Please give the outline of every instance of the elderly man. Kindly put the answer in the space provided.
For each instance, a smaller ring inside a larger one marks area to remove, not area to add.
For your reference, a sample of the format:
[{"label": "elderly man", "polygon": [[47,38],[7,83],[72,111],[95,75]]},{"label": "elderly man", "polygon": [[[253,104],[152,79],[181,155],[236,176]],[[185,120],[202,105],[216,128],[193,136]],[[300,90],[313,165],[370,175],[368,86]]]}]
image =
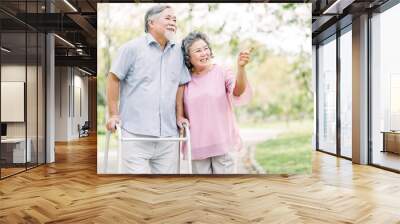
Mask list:
[{"label": "elderly man", "polygon": [[[176,121],[176,94],[178,88],[183,88],[183,84],[190,82],[190,75],[184,63],[181,48],[174,40],[176,29],[176,17],[172,8],[167,5],[158,5],[149,9],[145,15],[145,35],[127,43],[120,48],[117,58],[113,61],[112,66],[107,78],[107,94],[109,117],[107,124],[107,130],[115,130],[115,124],[122,122],[122,137],[153,137],[155,140],[160,137],[173,137],[178,136]],[[140,174],[146,173],[171,174],[178,172],[178,161],[179,157],[178,142],[162,142],[156,141],[144,142],[128,141],[122,143],[122,150],[121,154],[122,162],[122,172]],[[120,97],[119,110],[118,109],[118,101]]]}]

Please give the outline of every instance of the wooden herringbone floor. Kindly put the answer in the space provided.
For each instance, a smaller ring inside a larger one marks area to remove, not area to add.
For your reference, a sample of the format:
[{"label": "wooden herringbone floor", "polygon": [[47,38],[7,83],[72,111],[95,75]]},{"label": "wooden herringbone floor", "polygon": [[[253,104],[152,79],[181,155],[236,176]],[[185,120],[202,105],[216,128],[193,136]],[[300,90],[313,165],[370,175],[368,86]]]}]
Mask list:
[{"label": "wooden herringbone floor", "polygon": [[350,161],[340,159],[321,153],[314,153],[313,175],[272,176],[199,177],[147,176],[100,176],[96,174],[96,141],[93,136],[68,144],[57,144],[56,164],[43,166],[0,181],[0,223],[173,223],[374,223],[400,223],[400,175],[368,166],[352,165]]}]

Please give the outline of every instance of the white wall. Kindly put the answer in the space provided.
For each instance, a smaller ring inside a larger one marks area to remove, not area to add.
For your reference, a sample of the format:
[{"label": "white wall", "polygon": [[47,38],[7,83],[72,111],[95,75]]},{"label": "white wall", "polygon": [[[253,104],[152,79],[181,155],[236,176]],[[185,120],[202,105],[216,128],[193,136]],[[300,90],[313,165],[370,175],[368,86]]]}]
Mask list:
[{"label": "white wall", "polygon": [[68,110],[68,102],[69,98],[68,93],[69,80],[68,71],[69,69],[66,67],[56,67],[55,70],[55,141],[68,141],[68,115],[69,117]]},{"label": "white wall", "polygon": [[[26,69],[25,65],[2,65],[1,68],[1,80],[4,81],[18,81],[25,82]],[[25,137],[25,122],[7,122],[7,136],[10,137]],[[1,110],[6,110],[9,108],[1,108]],[[28,65],[28,70],[32,69],[31,68],[30,69]]]},{"label": "white wall", "polygon": [[81,72],[75,68],[67,67],[56,67],[56,81],[55,106],[56,132],[55,141],[68,141],[79,138],[78,134],[78,124],[83,125],[88,119],[88,78],[83,76]]},{"label": "white wall", "polygon": [[[41,66],[38,67],[29,65],[27,66],[19,64],[3,64],[1,67],[2,82],[24,82],[26,86],[26,98],[25,100],[24,89],[18,89],[19,93],[22,94],[21,99],[23,101],[18,103],[22,104],[18,108],[14,107],[15,105],[3,106],[1,107],[2,113],[21,113],[20,118],[22,115],[22,121],[14,122],[7,122],[7,137],[12,138],[24,138],[25,134],[30,141],[29,149],[31,149],[32,161],[36,162],[36,158],[38,158],[40,163],[44,163],[45,156],[44,155],[45,146],[44,137],[45,132],[44,129],[45,122],[43,108],[44,110],[44,92],[45,94],[43,79],[44,74],[42,72]],[[2,89],[2,94],[12,94],[3,91],[7,90],[2,88]],[[19,102],[14,101],[9,104],[16,104]],[[9,97],[6,95],[2,95],[2,97]],[[26,111],[26,121],[24,116]]]},{"label": "white wall", "polygon": [[[25,65],[2,65],[1,68],[1,81],[12,81],[25,82],[26,69]],[[25,123],[23,122],[7,122],[8,126],[7,124],[7,135],[10,137],[25,137]],[[9,108],[1,108],[1,110],[9,110]],[[21,109],[24,110],[24,108]]]}]

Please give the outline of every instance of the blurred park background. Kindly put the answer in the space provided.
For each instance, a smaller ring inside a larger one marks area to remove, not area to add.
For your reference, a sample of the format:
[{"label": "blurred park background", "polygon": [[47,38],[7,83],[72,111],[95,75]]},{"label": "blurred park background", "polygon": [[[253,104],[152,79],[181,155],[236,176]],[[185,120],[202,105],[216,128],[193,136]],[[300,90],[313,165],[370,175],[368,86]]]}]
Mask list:
[{"label": "blurred park background", "polygon": [[[237,118],[246,147],[239,155],[238,173],[288,173],[311,173],[311,140],[313,129],[313,101],[311,63],[311,4],[305,3],[248,3],[224,3],[218,4],[180,3],[171,5],[176,12],[178,29],[177,34],[178,42],[191,31],[195,30],[204,32],[208,35],[213,49],[215,63],[236,68],[235,64],[239,50],[254,46],[252,60],[247,67],[248,78],[254,90],[254,96],[250,104],[235,109]],[[98,41],[98,151],[100,156],[104,148],[105,137],[106,103],[105,79],[119,47],[126,42],[144,34],[144,15],[147,9],[154,5],[149,3],[100,3],[98,7]],[[115,137],[111,147],[116,148]],[[99,164],[103,160],[98,156]]]}]

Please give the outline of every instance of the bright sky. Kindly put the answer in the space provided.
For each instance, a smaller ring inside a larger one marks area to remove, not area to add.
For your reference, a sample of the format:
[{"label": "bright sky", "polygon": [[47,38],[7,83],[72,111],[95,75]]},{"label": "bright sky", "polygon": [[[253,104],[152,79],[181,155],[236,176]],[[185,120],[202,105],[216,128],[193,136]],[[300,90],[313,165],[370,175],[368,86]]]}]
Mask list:
[{"label": "bright sky", "polygon": [[[217,12],[208,13],[208,4],[204,3],[194,4],[193,17],[193,24],[187,24],[193,29],[203,25],[211,27],[219,27],[226,21],[225,32],[216,37],[210,36],[211,43],[221,42],[223,43],[228,41],[233,33],[244,39],[248,37],[252,37],[264,44],[269,48],[277,51],[281,50],[294,53],[299,52],[300,48],[311,53],[311,7],[311,3],[299,3],[296,9],[297,17],[292,13],[281,11],[284,20],[295,19],[305,21],[310,21],[306,26],[295,25],[277,26],[277,21],[273,13],[277,13],[279,7],[279,3],[221,3]],[[127,29],[140,26],[143,32],[143,25],[144,12],[155,4],[143,3],[139,4],[133,3],[98,3],[98,23],[107,22],[102,20],[104,14],[107,13],[104,6],[108,4],[112,21],[106,21],[116,27],[122,27]],[[186,18],[190,3],[177,3],[175,4],[169,4],[175,9],[179,22],[180,16]],[[245,11],[247,7],[251,7],[250,5],[256,6],[249,12]],[[101,35],[99,35],[99,46],[105,46],[102,42]],[[178,37],[181,38],[187,35],[178,31]],[[273,30],[270,34],[259,29],[264,29]],[[276,26],[276,30],[271,28]],[[240,31],[236,30],[240,27]]]}]

